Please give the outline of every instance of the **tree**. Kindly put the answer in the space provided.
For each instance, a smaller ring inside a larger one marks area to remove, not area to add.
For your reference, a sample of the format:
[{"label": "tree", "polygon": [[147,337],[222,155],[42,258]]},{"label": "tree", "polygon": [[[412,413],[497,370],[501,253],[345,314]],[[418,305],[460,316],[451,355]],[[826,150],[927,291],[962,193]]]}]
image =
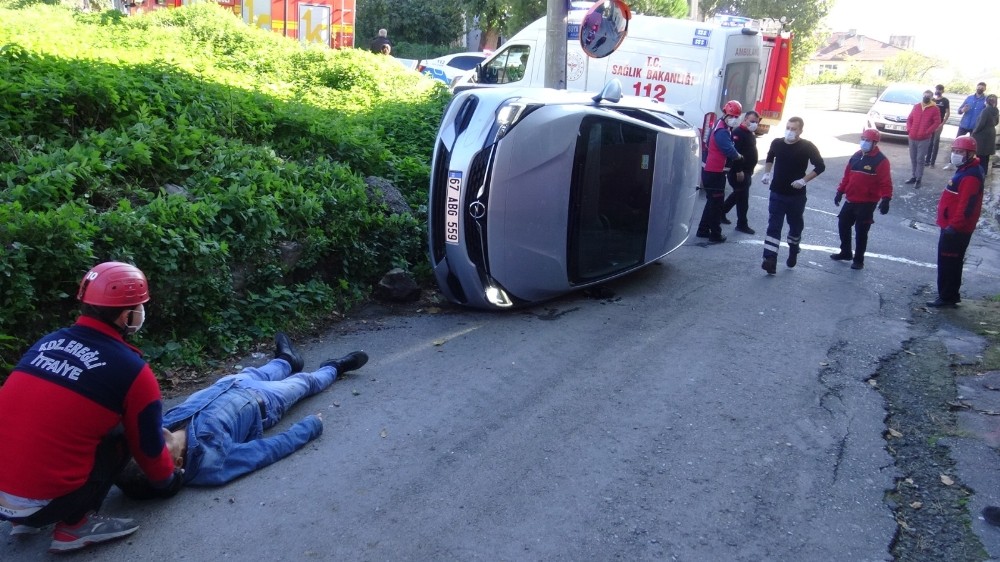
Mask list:
[{"label": "tree", "polygon": [[833,0],[698,0],[699,12],[705,20],[717,14],[739,15],[759,19],[769,18],[778,19],[785,17],[788,22],[785,29],[792,32],[794,36],[791,57],[793,73],[797,73],[819,46],[823,38],[818,30],[820,22],[829,12]]},{"label": "tree", "polygon": [[930,70],[940,65],[940,61],[911,51],[906,51],[887,59],[883,67],[883,78],[888,82],[920,82],[924,81],[926,73]]},{"label": "tree", "polygon": [[402,42],[437,45],[449,45],[461,36],[464,28],[462,6],[445,0],[420,1],[416,0],[359,0],[357,5],[358,13],[355,44],[362,48],[367,47],[368,41],[381,28],[387,29],[389,38],[393,43]]},{"label": "tree", "polygon": [[632,13],[664,17],[683,18],[687,17],[689,10],[687,0],[636,0],[634,1],[627,1],[631,9]]}]

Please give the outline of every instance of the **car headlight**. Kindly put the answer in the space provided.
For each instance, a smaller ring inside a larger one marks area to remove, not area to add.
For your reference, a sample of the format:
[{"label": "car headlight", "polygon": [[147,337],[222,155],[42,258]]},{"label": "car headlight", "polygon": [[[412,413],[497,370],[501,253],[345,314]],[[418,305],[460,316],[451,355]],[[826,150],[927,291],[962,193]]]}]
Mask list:
[{"label": "car headlight", "polygon": [[505,102],[502,106],[498,108],[496,115],[496,133],[494,137],[494,142],[498,141],[526,116],[544,104],[521,98],[515,98]]},{"label": "car headlight", "polygon": [[880,119],[881,117],[881,115],[876,111],[872,111],[869,113],[869,117],[871,117],[873,119]]},{"label": "car headlight", "polygon": [[496,285],[490,284],[485,288],[485,296],[488,301],[495,306],[504,308],[513,306],[513,302],[504,290]]}]

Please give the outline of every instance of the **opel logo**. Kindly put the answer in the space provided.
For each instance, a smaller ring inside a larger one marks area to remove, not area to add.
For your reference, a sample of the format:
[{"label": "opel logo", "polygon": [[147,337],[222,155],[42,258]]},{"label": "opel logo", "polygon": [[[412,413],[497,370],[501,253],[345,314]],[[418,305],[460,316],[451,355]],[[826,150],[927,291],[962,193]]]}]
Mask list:
[{"label": "opel logo", "polygon": [[484,204],[478,201],[472,202],[469,207],[469,212],[471,216],[475,219],[480,219],[484,216],[486,212],[486,208]]}]

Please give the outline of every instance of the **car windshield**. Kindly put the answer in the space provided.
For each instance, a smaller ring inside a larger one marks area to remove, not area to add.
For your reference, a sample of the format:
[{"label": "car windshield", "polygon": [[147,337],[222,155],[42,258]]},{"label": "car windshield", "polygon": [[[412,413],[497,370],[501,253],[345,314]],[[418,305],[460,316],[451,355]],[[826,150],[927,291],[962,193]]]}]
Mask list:
[{"label": "car windshield", "polygon": [[611,276],[643,264],[649,219],[656,140],[656,131],[603,116],[588,116],[582,120],[575,151],[571,189],[568,249],[568,271],[571,282],[575,284]]},{"label": "car windshield", "polygon": [[894,103],[909,104],[913,104],[921,100],[922,96],[922,90],[916,89],[891,89],[885,91],[879,101]]}]

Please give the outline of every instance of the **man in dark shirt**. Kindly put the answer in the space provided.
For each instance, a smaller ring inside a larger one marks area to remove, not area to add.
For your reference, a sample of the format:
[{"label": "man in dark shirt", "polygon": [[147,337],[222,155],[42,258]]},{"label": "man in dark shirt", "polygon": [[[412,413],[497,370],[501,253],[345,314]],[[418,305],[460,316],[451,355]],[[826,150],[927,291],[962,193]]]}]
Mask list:
[{"label": "man in dark shirt", "polygon": [[[764,246],[762,268],[770,275],[775,274],[778,252],[783,225],[786,220],[790,229],[786,240],[789,246],[789,255],[785,264],[790,268],[796,265],[799,251],[801,234],[804,227],[804,213],[806,202],[806,184],[825,170],[825,164],[815,144],[801,138],[804,122],[800,117],[793,117],[788,120],[784,137],[773,140],[766,157],[765,172],[761,183],[770,186],[769,216]],[[811,162],[814,168],[807,173],[807,168]]]},{"label": "man in dark shirt", "polygon": [[722,224],[730,224],[725,216],[735,205],[737,212],[737,224],[734,230],[748,234],[755,234],[755,230],[749,227],[747,216],[749,205],[749,191],[751,180],[758,158],[755,133],[760,117],[755,110],[746,111],[743,121],[739,127],[733,130],[732,135],[735,149],[744,157],[732,165],[727,177],[733,191],[724,202]]},{"label": "man in dark shirt", "polygon": [[941,124],[936,130],[932,137],[925,165],[935,168],[939,145],[940,137],[944,126],[950,116],[950,100],[943,96],[944,90],[944,86],[940,84],[935,86],[934,96],[932,100],[937,106],[941,114]]},{"label": "man in dark shirt", "polygon": [[370,44],[370,51],[376,54],[389,54],[384,49],[385,46],[389,46],[391,50],[391,43],[387,37],[387,30],[383,28],[378,30],[377,36],[373,38]]}]

